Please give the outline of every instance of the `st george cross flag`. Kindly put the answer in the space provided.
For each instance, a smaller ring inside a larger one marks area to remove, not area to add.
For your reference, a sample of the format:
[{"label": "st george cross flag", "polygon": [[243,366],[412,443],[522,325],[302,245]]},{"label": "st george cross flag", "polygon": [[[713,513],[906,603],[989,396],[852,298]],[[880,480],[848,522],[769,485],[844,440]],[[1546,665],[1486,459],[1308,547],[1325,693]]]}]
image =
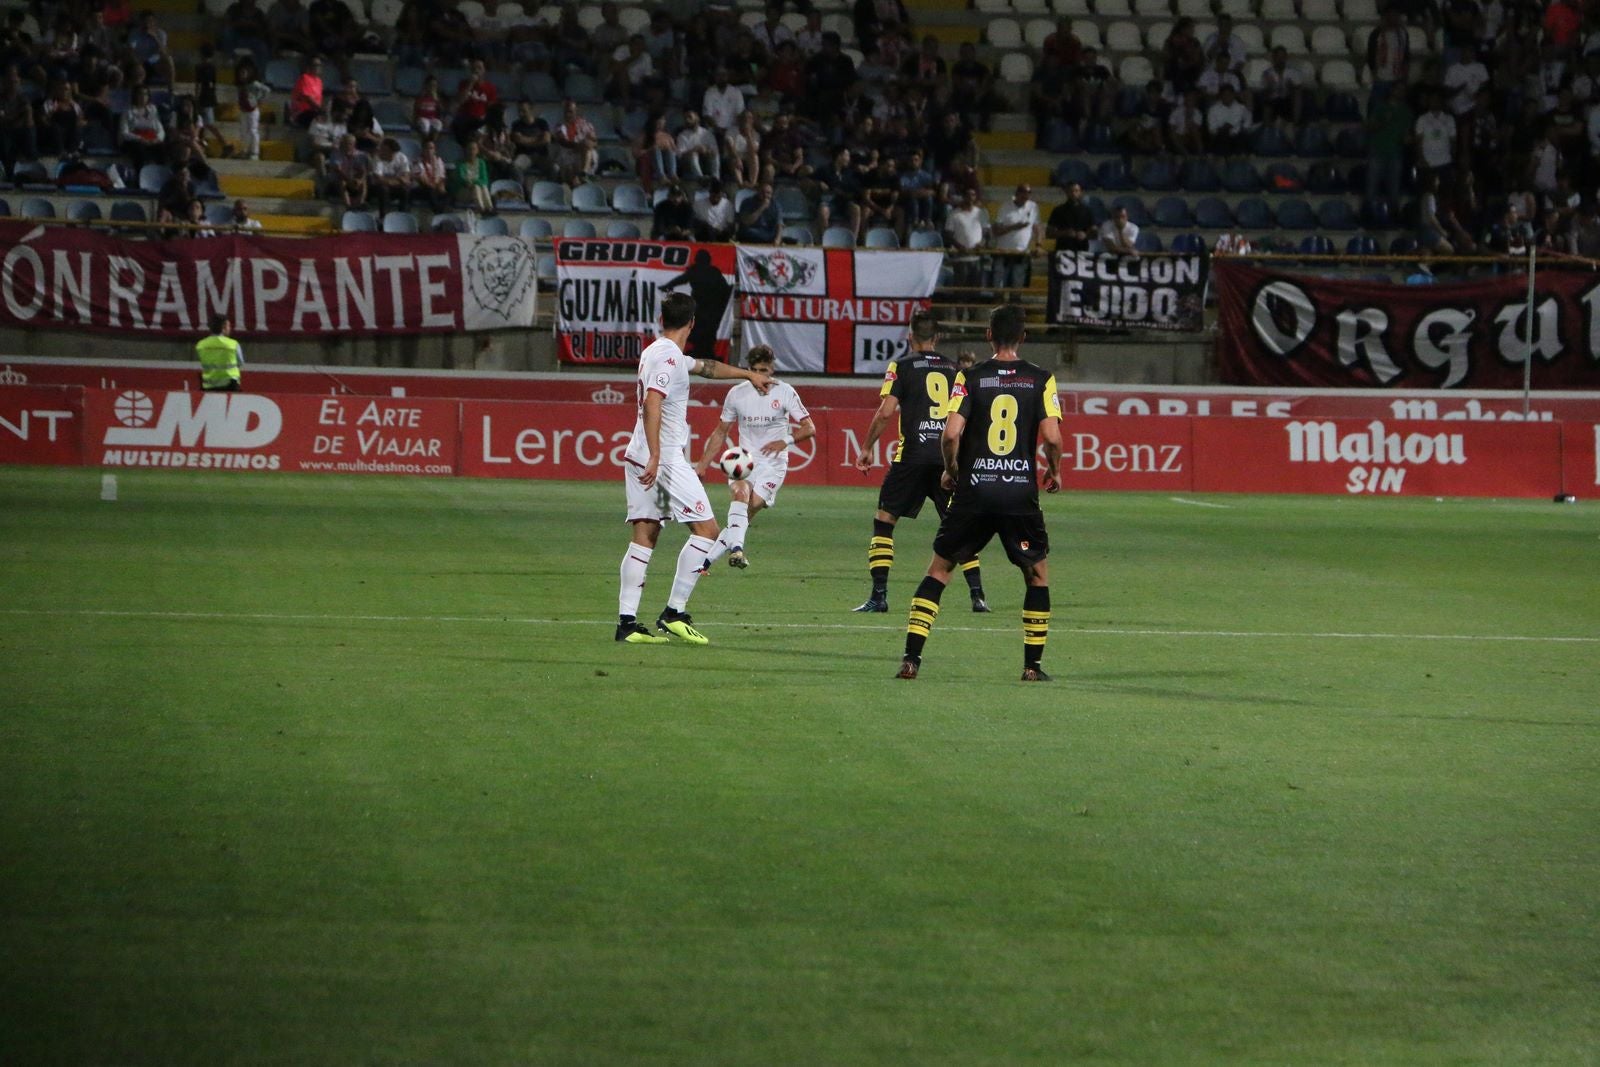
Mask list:
[{"label": "st george cross flag", "polygon": [[939,278],[944,253],[937,251],[886,251],[755,246],[738,246],[738,286],[743,352],[763,343],[773,348],[781,371],[882,376],[888,364],[906,351],[909,319],[914,311],[928,307]]}]

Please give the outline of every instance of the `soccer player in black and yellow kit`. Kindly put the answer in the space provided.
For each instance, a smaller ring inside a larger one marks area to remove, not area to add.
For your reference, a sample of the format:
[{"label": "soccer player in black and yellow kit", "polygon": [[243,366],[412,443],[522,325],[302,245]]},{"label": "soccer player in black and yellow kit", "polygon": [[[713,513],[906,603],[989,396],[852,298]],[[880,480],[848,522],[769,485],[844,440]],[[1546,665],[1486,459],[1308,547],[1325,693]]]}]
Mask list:
[{"label": "soccer player in black and yellow kit", "polygon": [[[943,469],[939,443],[957,371],[955,365],[937,351],[937,324],[932,312],[918,311],[911,316],[909,355],[889,364],[880,394],[882,398],[870,424],[856,466],[864,474],[872,468],[874,447],[890,420],[898,416],[899,438],[881,489],[868,556],[873,592],[855,612],[888,612],[887,583],[894,556],[894,530],[899,517],[916,518],[925,499],[931,501],[942,520],[949,500],[949,492],[940,485]],[[988,612],[977,557],[962,563],[974,612]]]},{"label": "soccer player in black and yellow kit", "polygon": [[988,335],[995,355],[957,376],[941,440],[946,485],[954,494],[934,541],[932,561],[911,602],[903,660],[897,677],[916,679],[925,643],[938,612],[940,599],[958,561],[972,558],[997,535],[1009,558],[1022,572],[1026,584],[1023,611],[1023,682],[1051,680],[1041,666],[1050,615],[1047,557],[1048,537],[1037,494],[1041,479],[1035,456],[1041,445],[1046,463],[1041,480],[1047,492],[1057,492],[1061,454],[1060,405],[1054,375],[1016,355],[1024,334],[1024,313],[1019,306],[1006,305],[991,313]]}]

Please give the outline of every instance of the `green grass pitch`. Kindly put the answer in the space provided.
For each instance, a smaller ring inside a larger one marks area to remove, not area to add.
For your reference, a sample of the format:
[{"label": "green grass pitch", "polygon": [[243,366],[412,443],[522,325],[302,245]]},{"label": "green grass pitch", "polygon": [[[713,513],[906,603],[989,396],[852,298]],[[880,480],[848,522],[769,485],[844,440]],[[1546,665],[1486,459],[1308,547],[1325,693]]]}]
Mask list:
[{"label": "green grass pitch", "polygon": [[[620,647],[611,641],[623,541],[621,485],[123,472],[117,502],[99,501],[99,472],[0,469],[0,1062],[95,1064],[1580,1064],[1600,1060],[1600,510],[1525,502],[1063,494],[1049,499],[1054,609],[1046,687],[1020,684],[1020,580],[994,548],[984,560],[993,616],[972,616],[958,584],[947,597],[916,683],[894,681],[907,603],[935,532],[929,517],[901,525],[889,616],[859,616],[874,490],[792,488],[753,528],[748,572],[718,567],[690,606],[711,647]],[[640,614],[661,609],[683,532],[666,532]]]}]

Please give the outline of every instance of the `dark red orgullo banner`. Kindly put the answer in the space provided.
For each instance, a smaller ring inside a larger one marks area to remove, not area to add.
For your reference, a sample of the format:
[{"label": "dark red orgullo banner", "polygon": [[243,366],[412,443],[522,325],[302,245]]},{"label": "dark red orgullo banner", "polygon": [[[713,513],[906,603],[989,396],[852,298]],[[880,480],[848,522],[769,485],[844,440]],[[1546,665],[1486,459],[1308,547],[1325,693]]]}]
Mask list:
[{"label": "dark red orgullo banner", "polygon": [[352,234],[323,238],[281,238],[230,235],[174,240],[134,241],[91,230],[0,219],[0,326],[194,338],[207,332],[213,315],[229,314],[235,336],[285,338],[343,334],[402,335],[529,326],[533,322],[537,260],[529,243],[517,238],[451,234]]},{"label": "dark red orgullo banner", "polygon": [[[1267,269],[1230,259],[1220,259],[1213,268],[1219,307],[1217,363],[1224,384],[1286,387],[1436,389],[1521,389],[1529,351],[1526,319],[1527,275],[1507,274],[1432,285],[1398,286],[1390,282],[1334,279]],[[1566,269],[1540,269],[1536,279],[1531,381],[1535,389],[1600,389],[1600,274]]]}]

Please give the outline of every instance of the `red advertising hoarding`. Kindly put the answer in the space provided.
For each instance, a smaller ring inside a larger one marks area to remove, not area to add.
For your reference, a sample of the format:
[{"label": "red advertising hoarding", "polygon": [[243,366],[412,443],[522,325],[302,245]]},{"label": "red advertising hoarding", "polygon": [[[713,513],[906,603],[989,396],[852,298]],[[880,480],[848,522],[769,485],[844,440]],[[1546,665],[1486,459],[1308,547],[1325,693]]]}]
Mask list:
[{"label": "red advertising hoarding", "polygon": [[1563,491],[1584,498],[1591,498],[1600,492],[1600,422],[1569,422],[1562,425],[1562,441]]},{"label": "red advertising hoarding", "polygon": [[83,390],[75,388],[54,387],[11,386],[0,388],[0,463],[40,465],[81,465],[83,461]]},{"label": "red advertising hoarding", "polygon": [[1185,492],[1193,489],[1194,454],[1191,429],[1194,419],[1147,417],[1070,418],[1063,421],[1061,483],[1064,489]]}]

